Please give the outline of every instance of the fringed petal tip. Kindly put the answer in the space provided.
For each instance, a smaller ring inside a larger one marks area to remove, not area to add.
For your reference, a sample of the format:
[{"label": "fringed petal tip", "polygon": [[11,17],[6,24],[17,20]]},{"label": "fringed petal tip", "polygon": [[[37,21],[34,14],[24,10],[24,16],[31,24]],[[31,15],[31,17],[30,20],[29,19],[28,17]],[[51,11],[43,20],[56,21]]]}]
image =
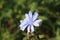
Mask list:
[{"label": "fringed petal tip", "polygon": [[38,13],[36,11],[33,16],[33,21],[37,19],[38,15]]},{"label": "fringed petal tip", "polygon": [[35,26],[39,26],[39,24],[43,21],[40,19],[38,20],[37,20],[32,24]]}]

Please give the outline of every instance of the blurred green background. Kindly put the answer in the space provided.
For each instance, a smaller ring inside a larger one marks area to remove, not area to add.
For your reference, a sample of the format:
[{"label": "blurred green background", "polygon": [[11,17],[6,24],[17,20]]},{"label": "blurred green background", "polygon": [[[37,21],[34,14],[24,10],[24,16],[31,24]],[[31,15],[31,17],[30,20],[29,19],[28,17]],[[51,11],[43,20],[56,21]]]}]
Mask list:
[{"label": "blurred green background", "polygon": [[0,32],[1,30],[0,35],[0,40],[26,40],[26,34],[27,36],[26,31],[26,30],[23,32],[21,31],[19,27],[20,23],[20,20],[25,18],[25,16],[24,16],[26,12],[27,14],[30,10],[34,13],[36,10],[39,14],[39,17],[38,18],[43,20],[43,21],[38,28],[36,26],[35,29],[35,35],[37,39],[38,40],[60,40],[60,0],[0,0],[0,22],[1,20],[0,25]]}]

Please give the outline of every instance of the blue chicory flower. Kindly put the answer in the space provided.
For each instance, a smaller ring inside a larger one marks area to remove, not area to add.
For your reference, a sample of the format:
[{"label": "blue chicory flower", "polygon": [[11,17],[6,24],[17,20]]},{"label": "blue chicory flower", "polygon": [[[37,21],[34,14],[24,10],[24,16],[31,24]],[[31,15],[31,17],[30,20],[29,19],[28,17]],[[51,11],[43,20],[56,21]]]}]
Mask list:
[{"label": "blue chicory flower", "polygon": [[40,22],[42,22],[42,20],[41,19],[37,20],[38,16],[38,13],[36,11],[33,16],[31,11],[29,11],[29,14],[25,14],[26,18],[24,20],[20,20],[21,24],[20,26],[20,30],[24,31],[27,26],[27,33],[31,32],[29,31],[34,32],[34,26],[37,26],[38,27]]}]

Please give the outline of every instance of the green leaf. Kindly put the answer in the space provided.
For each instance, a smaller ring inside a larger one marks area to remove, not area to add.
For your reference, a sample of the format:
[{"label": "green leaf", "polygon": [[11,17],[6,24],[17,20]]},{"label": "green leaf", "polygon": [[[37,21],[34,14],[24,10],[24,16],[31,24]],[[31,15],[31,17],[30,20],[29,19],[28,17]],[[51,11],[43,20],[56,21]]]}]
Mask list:
[{"label": "green leaf", "polygon": [[33,11],[36,10],[37,4],[38,3],[34,2],[28,5],[28,6],[32,12]]},{"label": "green leaf", "polygon": [[60,25],[60,20],[57,20],[56,23],[58,25]]},{"label": "green leaf", "polygon": [[38,18],[44,20],[46,20],[49,19],[45,16],[39,16]]}]

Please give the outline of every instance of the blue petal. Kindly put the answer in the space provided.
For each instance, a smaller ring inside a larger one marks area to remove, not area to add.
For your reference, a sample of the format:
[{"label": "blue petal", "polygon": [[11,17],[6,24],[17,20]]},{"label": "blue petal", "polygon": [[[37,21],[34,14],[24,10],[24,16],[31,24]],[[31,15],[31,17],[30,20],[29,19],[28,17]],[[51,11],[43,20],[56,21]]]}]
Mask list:
[{"label": "blue petal", "polygon": [[27,14],[25,14],[25,17],[29,19],[29,15]]},{"label": "blue petal", "polygon": [[34,28],[32,24],[31,27],[30,27],[32,32],[34,32]]},{"label": "blue petal", "polygon": [[29,17],[32,18],[32,13],[33,12],[29,11]]},{"label": "blue petal", "polygon": [[25,29],[28,25],[28,24],[25,25],[20,27],[20,30],[24,31]]},{"label": "blue petal", "polygon": [[25,14],[27,20],[29,21],[30,19],[29,20],[29,15],[27,14]]},{"label": "blue petal", "polygon": [[35,21],[37,19],[38,15],[38,13],[36,11],[33,16],[33,21]]},{"label": "blue petal", "polygon": [[20,20],[21,24],[26,23],[27,22],[27,18],[23,19],[25,20]]},{"label": "blue petal", "polygon": [[27,24],[27,21],[28,20],[24,19],[21,24],[20,26],[22,31],[23,29],[24,31],[25,27],[29,24]]},{"label": "blue petal", "polygon": [[24,22],[22,21],[24,20],[20,20],[20,23]]},{"label": "blue petal", "polygon": [[32,24],[35,26],[39,26],[39,23],[43,21],[40,19],[38,20],[37,20]]},{"label": "blue petal", "polygon": [[25,14],[27,21],[32,21],[32,13],[33,12],[29,11],[29,14]]},{"label": "blue petal", "polygon": [[28,26],[27,31],[28,35],[30,31],[30,26]]}]

